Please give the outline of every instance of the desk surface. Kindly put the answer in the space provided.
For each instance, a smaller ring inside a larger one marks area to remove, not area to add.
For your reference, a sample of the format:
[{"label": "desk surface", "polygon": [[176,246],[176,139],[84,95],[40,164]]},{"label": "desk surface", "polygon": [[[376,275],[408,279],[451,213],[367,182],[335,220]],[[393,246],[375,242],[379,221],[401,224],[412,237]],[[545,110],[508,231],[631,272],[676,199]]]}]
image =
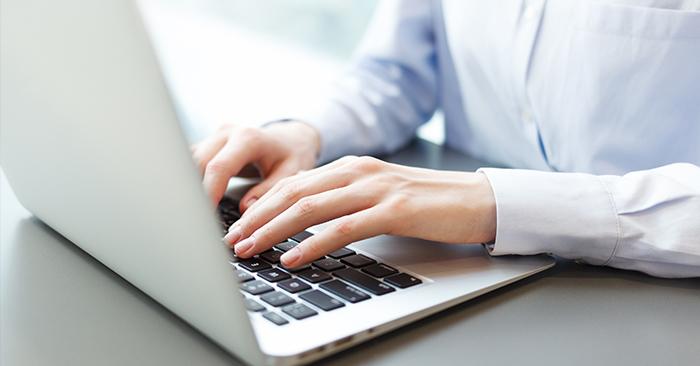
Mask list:
[{"label": "desk surface", "polygon": [[[560,260],[555,268],[458,306],[322,361],[318,364],[349,365],[388,365],[439,364],[518,365],[600,364],[632,365],[649,364],[692,365],[700,358],[700,279],[670,280],[654,278],[638,273],[582,265]],[[229,365],[240,363],[166,310],[36,219],[18,204],[2,174],[0,192],[1,209],[0,365],[112,365],[135,364],[200,365]],[[433,168],[474,170],[480,163],[422,141],[417,142],[387,160]]]}]

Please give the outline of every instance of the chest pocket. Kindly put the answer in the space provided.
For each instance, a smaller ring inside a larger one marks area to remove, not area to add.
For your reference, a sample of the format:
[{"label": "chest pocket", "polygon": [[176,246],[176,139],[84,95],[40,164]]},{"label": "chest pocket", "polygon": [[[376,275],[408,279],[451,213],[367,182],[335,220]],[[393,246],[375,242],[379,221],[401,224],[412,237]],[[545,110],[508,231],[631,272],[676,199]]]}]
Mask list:
[{"label": "chest pocket", "polygon": [[583,170],[599,173],[617,173],[654,167],[678,161],[700,162],[700,12],[622,5],[583,1],[574,18],[566,48],[566,77],[562,90],[560,110],[556,112],[559,126],[551,132],[550,140],[555,142],[576,141],[581,151],[567,150],[565,146],[556,146],[558,164],[562,169]]}]

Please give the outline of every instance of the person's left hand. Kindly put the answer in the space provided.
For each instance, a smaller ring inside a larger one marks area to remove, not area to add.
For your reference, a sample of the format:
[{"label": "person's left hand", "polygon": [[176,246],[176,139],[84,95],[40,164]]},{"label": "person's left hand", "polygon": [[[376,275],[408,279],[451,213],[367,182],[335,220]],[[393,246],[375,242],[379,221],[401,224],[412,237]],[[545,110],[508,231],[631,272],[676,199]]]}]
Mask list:
[{"label": "person's left hand", "polygon": [[280,258],[285,267],[300,266],[353,242],[382,234],[405,236],[450,243],[477,243],[493,241],[496,230],[495,198],[485,173],[443,171],[415,168],[388,163],[369,157],[345,157],[327,165],[282,179],[249,208],[237,222],[232,225],[224,240],[235,246],[236,255],[244,259],[267,250],[291,236],[311,226],[337,219],[332,225],[302,242]]}]

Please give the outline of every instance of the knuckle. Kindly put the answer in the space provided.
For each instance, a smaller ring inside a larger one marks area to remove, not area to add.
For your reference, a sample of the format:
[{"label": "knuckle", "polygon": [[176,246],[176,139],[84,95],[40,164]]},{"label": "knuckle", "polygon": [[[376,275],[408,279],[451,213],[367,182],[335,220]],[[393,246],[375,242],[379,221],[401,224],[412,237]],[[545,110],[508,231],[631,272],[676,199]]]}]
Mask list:
[{"label": "knuckle", "polygon": [[273,185],[273,189],[274,189],[278,190],[287,185],[290,183],[291,183],[292,179],[289,177],[284,177],[279,180]]},{"label": "knuckle", "polygon": [[242,142],[251,143],[255,143],[259,142],[262,136],[261,132],[258,128],[247,126],[239,128],[235,133]]},{"label": "knuckle", "polygon": [[283,200],[288,201],[297,201],[297,199],[300,193],[300,189],[297,185],[293,184],[286,184],[281,189],[280,193]]},{"label": "knuckle", "polygon": [[208,175],[220,175],[224,174],[227,170],[229,165],[222,161],[218,160],[214,160],[207,163],[205,169],[205,173]]},{"label": "knuckle", "polygon": [[246,201],[250,199],[250,198],[254,198],[258,199],[264,195],[268,192],[274,187],[271,183],[263,182],[262,182],[250,189],[246,194],[242,201]]},{"label": "knuckle", "polygon": [[201,149],[194,149],[196,150],[192,151],[192,158],[200,165],[205,162],[204,157],[205,159],[205,156]]},{"label": "knuckle", "polygon": [[290,181],[288,177],[287,178],[283,178],[279,180],[273,184],[269,191],[271,194],[281,192],[282,188],[289,184]]},{"label": "knuckle", "polygon": [[342,157],[337,161],[340,163],[349,163],[354,161],[359,157],[352,155],[347,155]]},{"label": "knuckle", "polygon": [[266,225],[256,230],[252,235],[256,238],[256,242],[260,243],[262,242],[266,242],[270,239],[273,234],[273,230],[272,229],[269,225]]},{"label": "knuckle", "polygon": [[317,240],[306,240],[304,247],[305,257],[309,259],[315,259],[321,257],[324,253],[323,247],[322,243]]},{"label": "knuckle", "polygon": [[354,230],[355,228],[355,220],[350,219],[346,219],[334,225],[334,230],[337,235],[342,236],[347,236],[351,234]]},{"label": "knuckle", "polygon": [[296,213],[300,216],[307,216],[316,210],[317,206],[317,200],[313,198],[309,197],[304,197],[295,203],[296,209]]},{"label": "knuckle", "polygon": [[374,172],[381,168],[382,162],[378,159],[371,157],[367,156],[363,156],[358,158],[354,161],[355,167],[360,170],[366,172]]}]

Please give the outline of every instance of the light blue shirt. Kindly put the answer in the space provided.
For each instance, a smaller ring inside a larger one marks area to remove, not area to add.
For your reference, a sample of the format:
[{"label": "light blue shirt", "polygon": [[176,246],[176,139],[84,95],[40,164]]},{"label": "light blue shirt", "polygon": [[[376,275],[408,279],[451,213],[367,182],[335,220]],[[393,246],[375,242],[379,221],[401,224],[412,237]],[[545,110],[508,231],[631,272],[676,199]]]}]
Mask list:
[{"label": "light blue shirt", "polygon": [[325,101],[306,106],[295,116],[318,128],[322,141],[321,162],[349,154],[387,153],[396,150],[413,137],[417,128],[439,110],[444,114],[446,145],[487,161],[519,169],[482,169],[492,184],[497,200],[498,230],[492,254],[530,254],[548,252],[593,263],[638,270],[661,276],[700,276],[700,56],[700,1],[607,0],[603,1],[554,0],[467,1],[396,0],[382,2],[349,71],[333,85]]}]

